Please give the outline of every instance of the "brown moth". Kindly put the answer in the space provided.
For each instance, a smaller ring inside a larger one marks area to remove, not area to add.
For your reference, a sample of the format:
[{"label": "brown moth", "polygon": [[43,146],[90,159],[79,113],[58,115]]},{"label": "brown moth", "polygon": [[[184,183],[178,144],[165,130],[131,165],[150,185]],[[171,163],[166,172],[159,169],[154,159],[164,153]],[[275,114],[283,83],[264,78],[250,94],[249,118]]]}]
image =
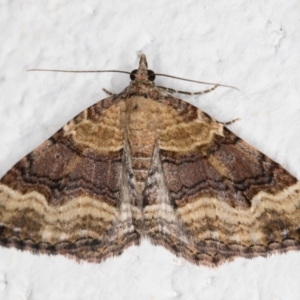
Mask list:
[{"label": "brown moth", "polygon": [[119,255],[129,246],[139,244],[142,238],[147,238],[155,245],[162,245],[178,256],[186,258],[190,262],[201,265],[215,266],[238,257],[252,258],[259,255],[265,256],[271,253],[300,249],[300,183],[278,164],[243,141],[218,122],[196,107],[172,96],[173,91],[154,85],[155,74],[147,68],[146,56],[142,54],[138,69],[131,72],[131,84],[119,95],[112,95],[90,107],[78,115],[40,146],[21,160],[2,178],[0,186],[0,245],[42,253],[67,255],[76,259],[99,262],[111,256]]}]

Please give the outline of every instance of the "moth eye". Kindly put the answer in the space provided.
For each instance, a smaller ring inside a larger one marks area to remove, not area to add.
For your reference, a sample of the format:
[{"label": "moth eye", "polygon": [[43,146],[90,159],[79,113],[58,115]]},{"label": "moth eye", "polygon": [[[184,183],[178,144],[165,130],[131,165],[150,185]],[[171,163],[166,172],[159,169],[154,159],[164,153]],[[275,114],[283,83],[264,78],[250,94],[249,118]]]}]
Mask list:
[{"label": "moth eye", "polygon": [[155,74],[152,70],[148,70],[148,80],[153,81],[155,80]]},{"label": "moth eye", "polygon": [[130,74],[130,78],[131,80],[135,80],[136,76],[135,76],[137,72],[137,69],[133,70]]}]

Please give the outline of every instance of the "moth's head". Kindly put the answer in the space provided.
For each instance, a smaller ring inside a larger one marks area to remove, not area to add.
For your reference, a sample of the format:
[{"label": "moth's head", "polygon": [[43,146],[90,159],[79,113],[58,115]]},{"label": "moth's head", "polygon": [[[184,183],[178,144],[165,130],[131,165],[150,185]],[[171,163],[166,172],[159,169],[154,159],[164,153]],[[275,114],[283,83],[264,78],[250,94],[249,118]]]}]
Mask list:
[{"label": "moth's head", "polygon": [[130,77],[132,81],[136,80],[137,81],[154,81],[155,79],[155,74],[152,70],[148,70],[148,66],[146,57],[143,53],[140,58],[139,67],[131,72]]}]

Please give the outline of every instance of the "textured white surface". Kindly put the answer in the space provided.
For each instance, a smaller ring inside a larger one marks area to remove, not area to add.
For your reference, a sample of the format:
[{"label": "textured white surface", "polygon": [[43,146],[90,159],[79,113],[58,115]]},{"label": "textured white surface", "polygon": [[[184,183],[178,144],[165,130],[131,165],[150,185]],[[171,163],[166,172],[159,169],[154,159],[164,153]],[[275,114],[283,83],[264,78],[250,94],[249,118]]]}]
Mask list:
[{"label": "textured white surface", "polygon": [[[94,69],[117,69],[130,71],[137,67],[138,55],[143,52],[147,55],[150,68],[156,72],[233,85],[239,88],[240,92],[231,89],[219,88],[214,92],[201,97],[184,97],[220,121],[228,121],[240,116],[240,120],[229,128],[238,135],[282,165],[300,179],[300,157],[299,152],[300,130],[300,93],[299,89],[300,65],[300,4],[298,0],[282,1],[217,0],[213,1],[183,0],[114,0],[72,1],[62,0],[40,1],[20,1],[1,0],[0,5],[0,138],[0,177],[4,174],[11,166],[49,137],[80,111],[105,97],[102,87],[117,93],[129,84],[129,77],[121,74],[87,74],[25,73],[29,68]],[[128,249],[122,256],[110,259],[100,264],[77,263],[62,257],[39,256],[13,249],[0,248],[0,300],[27,299],[33,300],[44,299],[213,299],[268,299],[300,299],[300,253],[292,252],[287,254],[249,260],[239,259],[215,269],[195,266],[175,257],[163,248],[151,246],[147,241],[140,246]],[[158,77],[157,84],[189,91],[202,90],[203,86]]]}]

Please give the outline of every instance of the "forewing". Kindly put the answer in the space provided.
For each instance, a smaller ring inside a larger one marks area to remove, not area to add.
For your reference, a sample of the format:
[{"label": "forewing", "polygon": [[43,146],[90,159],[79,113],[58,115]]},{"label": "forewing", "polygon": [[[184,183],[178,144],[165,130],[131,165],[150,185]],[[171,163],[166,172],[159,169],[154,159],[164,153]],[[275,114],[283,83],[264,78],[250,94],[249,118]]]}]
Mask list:
[{"label": "forewing", "polygon": [[176,254],[184,257],[195,264],[217,265],[238,256],[249,257],[300,248],[300,183],[278,164],[246,143],[200,110],[177,99],[167,101],[162,101],[162,105],[168,105],[172,114],[176,111],[180,120],[166,125],[160,134],[145,194],[145,221],[147,234],[154,244],[163,245]]},{"label": "forewing", "polygon": [[110,97],[92,106],[77,116],[39,147],[20,161],[2,178],[0,186],[0,244],[6,246],[13,246],[18,248],[53,254],[62,254],[92,261],[100,261],[108,256],[120,254],[129,245],[139,243],[139,237],[134,228],[131,211],[135,196],[128,174],[131,170],[126,169],[126,159],[121,118],[123,102],[117,97]]}]

